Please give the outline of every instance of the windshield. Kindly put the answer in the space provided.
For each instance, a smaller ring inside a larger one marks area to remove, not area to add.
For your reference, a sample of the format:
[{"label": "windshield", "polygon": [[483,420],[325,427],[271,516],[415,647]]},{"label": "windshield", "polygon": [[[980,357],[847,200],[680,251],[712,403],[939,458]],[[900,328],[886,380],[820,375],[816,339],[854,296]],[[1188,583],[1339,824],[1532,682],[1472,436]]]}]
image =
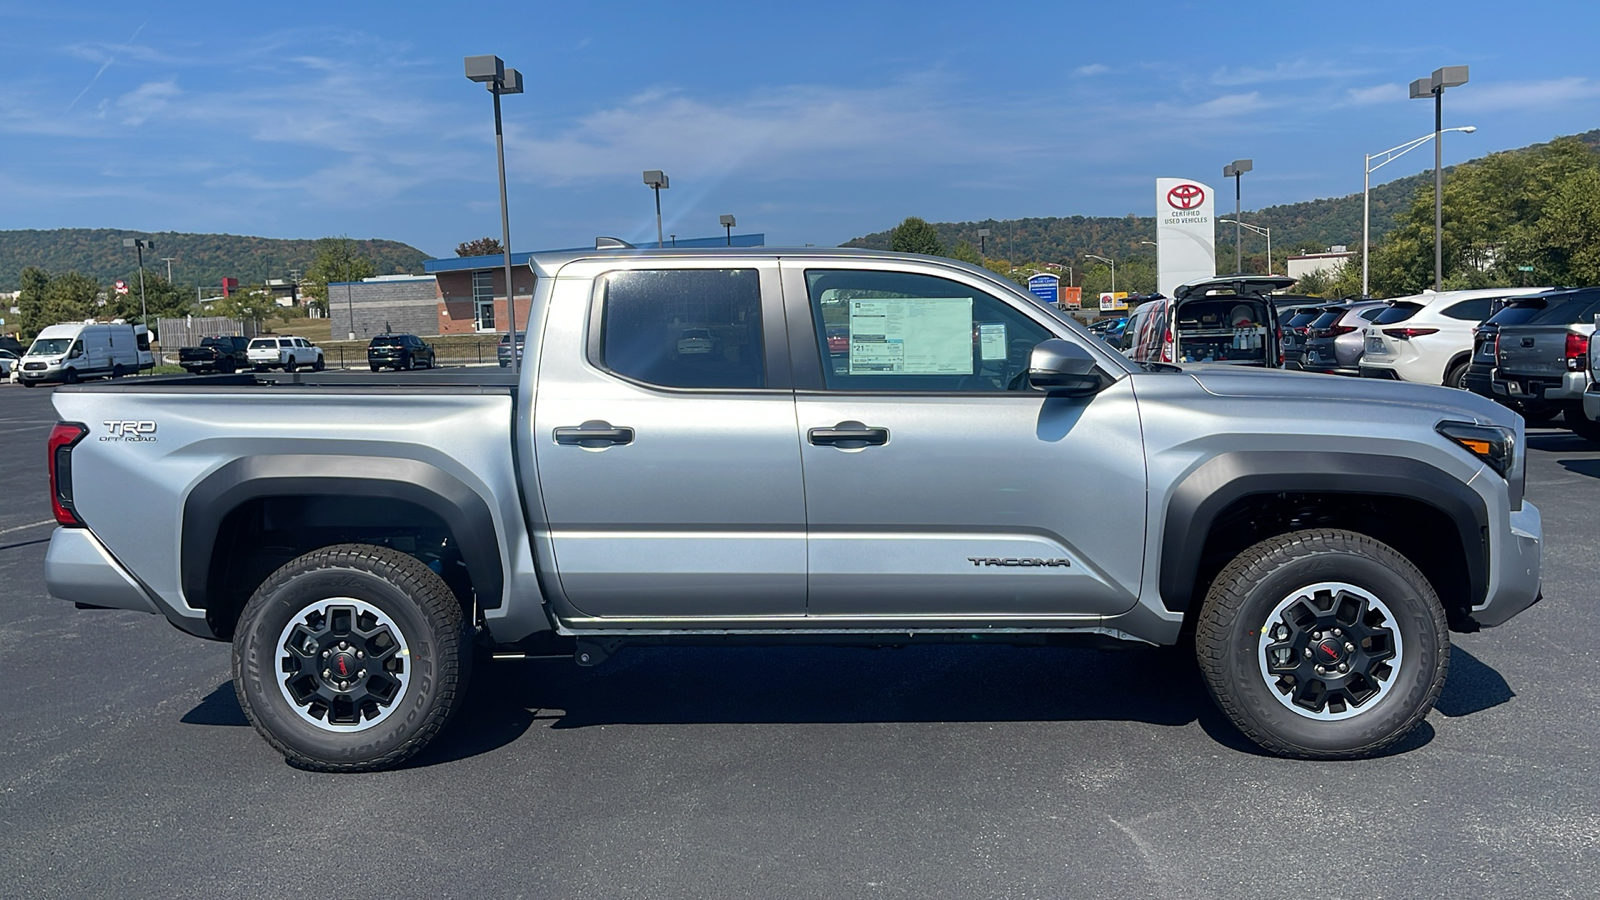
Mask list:
[{"label": "windshield", "polygon": [[1547,303],[1541,299],[1517,302],[1507,306],[1494,315],[1484,324],[1503,325],[1516,325],[1525,323],[1547,307]]},{"label": "windshield", "polygon": [[371,346],[376,347],[394,347],[403,345],[403,340],[400,336],[378,336],[373,338],[371,342]]},{"label": "windshield", "polygon": [[1526,325],[1557,325],[1588,324],[1592,322],[1594,313],[1600,310],[1600,299],[1592,295],[1578,295],[1564,301],[1554,302],[1528,319]]},{"label": "windshield", "polygon": [[1320,314],[1309,326],[1313,329],[1325,329],[1336,323],[1343,315],[1346,310],[1340,309],[1330,309]]},{"label": "windshield", "polygon": [[1322,313],[1320,309],[1297,311],[1286,323],[1286,327],[1293,328],[1306,327]]},{"label": "windshield", "polygon": [[276,339],[266,338],[264,339],[255,339],[249,344],[250,349],[277,349],[278,344]]},{"label": "windshield", "polygon": [[27,354],[31,356],[55,356],[65,354],[72,344],[72,338],[57,338],[45,339],[41,338],[35,341],[31,346]]}]

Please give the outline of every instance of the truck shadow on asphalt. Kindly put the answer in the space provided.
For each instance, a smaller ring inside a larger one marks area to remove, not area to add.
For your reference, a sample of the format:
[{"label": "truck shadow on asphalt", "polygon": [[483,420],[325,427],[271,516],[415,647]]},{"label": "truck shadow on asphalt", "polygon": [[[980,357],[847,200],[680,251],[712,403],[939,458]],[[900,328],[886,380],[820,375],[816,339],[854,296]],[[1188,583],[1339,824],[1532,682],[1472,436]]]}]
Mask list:
[{"label": "truck shadow on asphalt", "polygon": [[1589,452],[1600,450],[1600,446],[1586,440],[1567,430],[1544,430],[1535,432],[1530,431],[1527,436],[1527,446],[1532,450],[1563,453],[1572,452]]},{"label": "truck shadow on asphalt", "polygon": [[1594,478],[1600,478],[1600,459],[1561,459],[1559,464],[1569,472]]},{"label": "truck shadow on asphalt", "polygon": [[[1211,701],[1193,659],[1178,649],[1132,649],[1120,652],[987,646],[870,650],[850,648],[629,648],[599,667],[581,668],[566,660],[489,661],[479,669],[464,706],[447,733],[404,767],[427,767],[490,753],[514,743],[538,721],[556,729],[577,729],[603,725],[1127,721],[1174,727],[1197,723],[1216,743],[1241,754],[1266,755],[1238,733]],[[1458,646],[1453,649],[1451,674],[1435,708],[1449,718],[1465,717],[1509,701],[1515,694],[1499,673]],[[224,682],[180,719],[188,725],[247,726],[231,682]],[[1385,755],[1402,754],[1429,744],[1435,733],[1426,721]]]}]

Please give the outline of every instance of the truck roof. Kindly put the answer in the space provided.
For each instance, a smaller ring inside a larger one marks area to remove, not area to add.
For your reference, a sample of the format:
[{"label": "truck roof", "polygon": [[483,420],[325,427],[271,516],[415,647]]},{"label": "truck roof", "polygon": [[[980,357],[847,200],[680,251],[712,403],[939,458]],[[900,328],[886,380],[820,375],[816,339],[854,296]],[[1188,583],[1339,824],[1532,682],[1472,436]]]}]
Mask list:
[{"label": "truck roof", "polygon": [[998,277],[991,271],[950,258],[872,249],[836,247],[832,248],[810,247],[792,248],[772,247],[668,248],[633,248],[562,251],[533,254],[527,264],[539,277],[550,277],[568,263],[581,260],[655,259],[669,260],[692,259],[764,260],[781,259],[834,259],[845,258],[868,259],[900,259],[934,262],[968,270],[992,278]]}]

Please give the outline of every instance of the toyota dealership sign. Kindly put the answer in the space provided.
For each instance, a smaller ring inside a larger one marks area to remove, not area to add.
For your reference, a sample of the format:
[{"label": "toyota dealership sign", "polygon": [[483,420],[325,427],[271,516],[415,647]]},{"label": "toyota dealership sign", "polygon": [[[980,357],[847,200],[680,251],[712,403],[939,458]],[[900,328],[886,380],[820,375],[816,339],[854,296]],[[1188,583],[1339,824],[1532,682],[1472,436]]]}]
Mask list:
[{"label": "toyota dealership sign", "polygon": [[1214,200],[1212,188],[1194,180],[1160,177],[1156,182],[1158,269],[1158,291],[1169,298],[1180,284],[1216,276]]}]

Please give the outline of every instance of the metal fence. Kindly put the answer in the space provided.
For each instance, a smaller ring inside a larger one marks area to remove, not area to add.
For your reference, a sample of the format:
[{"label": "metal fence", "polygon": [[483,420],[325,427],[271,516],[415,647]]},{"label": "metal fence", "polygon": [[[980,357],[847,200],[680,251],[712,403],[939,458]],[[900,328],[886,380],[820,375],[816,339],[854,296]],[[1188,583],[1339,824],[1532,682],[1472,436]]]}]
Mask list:
[{"label": "metal fence", "polygon": [[217,316],[203,317],[190,316],[182,318],[159,318],[156,324],[156,335],[163,352],[175,356],[179,349],[198,346],[204,338],[229,335],[241,335],[247,338],[255,337],[254,323]]},{"label": "metal fence", "polygon": [[[498,365],[498,337],[491,335],[486,337],[432,339],[424,338],[434,346],[437,366],[485,365]],[[337,368],[361,368],[367,366],[366,343],[339,342],[322,345],[327,366]]]}]

